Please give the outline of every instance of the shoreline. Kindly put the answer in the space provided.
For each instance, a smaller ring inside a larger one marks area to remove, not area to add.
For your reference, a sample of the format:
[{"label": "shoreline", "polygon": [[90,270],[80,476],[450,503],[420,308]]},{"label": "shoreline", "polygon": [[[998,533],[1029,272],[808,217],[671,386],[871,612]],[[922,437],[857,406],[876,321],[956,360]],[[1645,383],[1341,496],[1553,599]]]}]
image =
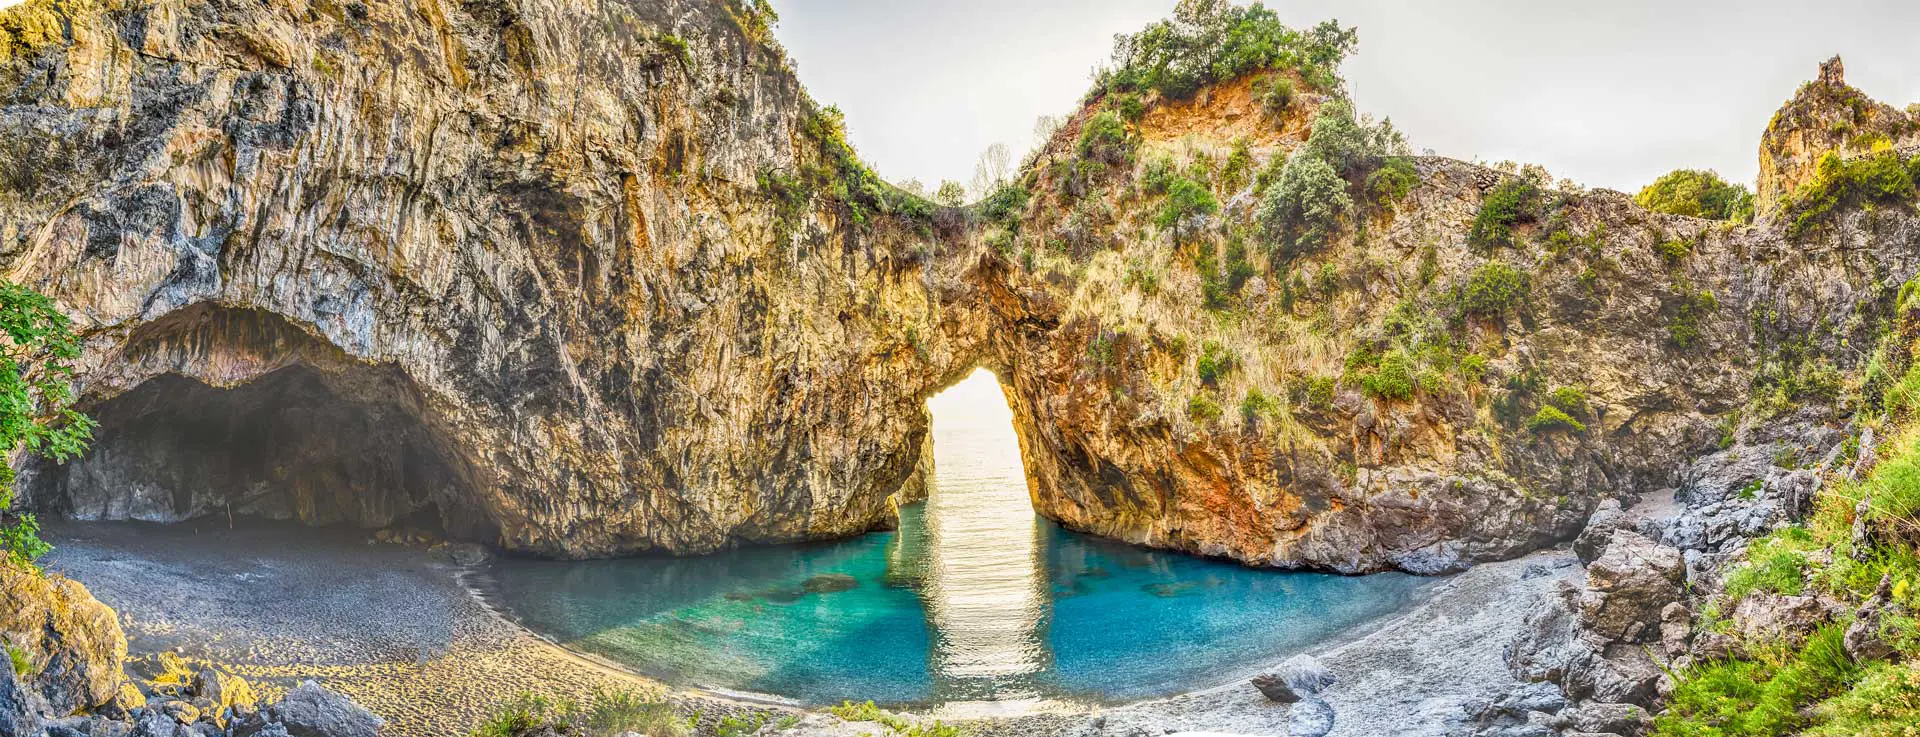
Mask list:
[{"label": "shoreline", "polygon": [[[231,671],[273,689],[311,677],[341,691],[389,721],[388,734],[413,737],[466,734],[498,700],[524,690],[578,699],[600,688],[621,688],[659,694],[708,721],[732,714],[817,712],[800,702],[775,695],[669,685],[612,661],[567,647],[524,626],[493,602],[472,579],[483,567],[461,564],[419,547],[381,544],[341,545],[365,537],[359,531],[308,531],[282,539],[271,525],[224,530],[64,522],[49,526],[62,548],[49,557],[49,568],[81,581],[121,614],[130,644],[130,668],[162,651]],[[1202,687],[1171,696],[1114,704],[1057,700],[1016,704],[967,702],[903,707],[900,712],[965,725],[980,736],[1061,734],[1097,721],[1124,730],[1130,725],[1284,735],[1287,706],[1269,703],[1246,683],[1291,654],[1251,664]],[[1549,551],[1433,580],[1407,609],[1374,619],[1305,650],[1340,670],[1344,661],[1364,664],[1368,643],[1420,624],[1441,604],[1488,593],[1487,581],[1515,579],[1520,566],[1559,554]],[[1332,701],[1343,711],[1367,714],[1365,703],[1340,704],[1345,688],[1336,687]],[[360,591],[331,590],[324,585],[344,574]],[[298,563],[298,553],[309,548],[320,554]],[[368,606],[367,597],[402,599]],[[1525,608],[1506,607],[1518,621]]]}]

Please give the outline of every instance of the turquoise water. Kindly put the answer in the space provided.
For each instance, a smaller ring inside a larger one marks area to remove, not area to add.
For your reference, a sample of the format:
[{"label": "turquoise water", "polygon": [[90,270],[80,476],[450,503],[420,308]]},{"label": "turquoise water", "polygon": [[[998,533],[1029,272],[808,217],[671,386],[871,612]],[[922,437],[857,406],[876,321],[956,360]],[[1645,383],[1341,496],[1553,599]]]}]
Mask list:
[{"label": "turquoise water", "polygon": [[928,503],[903,508],[901,530],[830,544],[745,549],[706,557],[567,562],[509,559],[496,562],[480,582],[494,600],[527,626],[567,646],[610,659],[674,684],[774,694],[814,704],[873,699],[887,705],[1060,699],[1110,702],[1171,694],[1227,680],[1405,606],[1423,589],[1423,579],[1397,574],[1352,577],[1270,571],[1133,547],[1068,532],[1032,513],[1007,412],[992,375],[982,372],[933,401],[937,483]]}]

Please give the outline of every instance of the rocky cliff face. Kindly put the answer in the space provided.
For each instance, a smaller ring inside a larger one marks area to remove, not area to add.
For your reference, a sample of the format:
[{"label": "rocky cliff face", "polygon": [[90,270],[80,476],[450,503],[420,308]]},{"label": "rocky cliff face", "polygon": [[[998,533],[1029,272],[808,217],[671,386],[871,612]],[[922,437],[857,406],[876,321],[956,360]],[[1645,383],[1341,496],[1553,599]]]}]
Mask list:
[{"label": "rocky cliff face", "polygon": [[[873,180],[840,141],[837,114],[814,107],[786,67],[754,6],[711,0],[646,1],[33,0],[0,16],[0,264],[69,307],[88,337],[82,399],[103,422],[97,450],[77,463],[24,475],[31,504],[84,517],[171,520],[217,512],[372,525],[432,517],[456,535],[563,557],[846,536],[889,523],[894,495],[917,496],[927,433],[923,398],[978,364],[1007,381],[1037,510],[1078,530],[1264,565],[1441,572],[1571,537],[1601,500],[1671,484],[1686,458],[1714,449],[1734,412],[1758,395],[1863,359],[1845,347],[1886,311],[1893,288],[1920,269],[1915,222],[1906,211],[1851,212],[1798,237],[1768,219],[1743,227],[1649,213],[1618,192],[1545,189],[1508,246],[1470,248],[1467,235],[1489,195],[1515,175],[1441,158],[1414,159],[1411,189],[1349,221],[1323,254],[1258,263],[1220,300],[1207,282],[1251,230],[1262,178],[1309,136],[1321,94],[1269,114],[1248,77],[1217,85],[1187,102],[1146,98],[1120,157],[1087,156],[1077,141],[1108,101],[1097,96],[1036,157],[1020,183],[1031,200],[1000,212],[935,208]],[[1166,224],[1148,169],[1163,159],[1204,176],[1220,212]],[[1459,309],[1475,273],[1498,262],[1524,277],[1527,298],[1495,315]],[[1762,191],[1785,191],[1833,141],[1806,135],[1778,145]],[[1410,383],[1405,393],[1362,391],[1396,350]],[[1574,422],[1527,427],[1551,403]]]},{"label": "rocky cliff face", "polygon": [[169,521],[218,511],[379,526],[411,516],[440,519],[451,533],[558,556],[601,555],[648,549],[697,552],[735,543],[846,536],[888,521],[888,497],[911,479],[927,431],[921,398],[950,374],[926,349],[939,306],[927,297],[940,279],[923,257],[945,246],[924,217],[917,225],[816,199],[780,199],[765,181],[834,163],[832,118],[808,102],[750,7],[717,2],[47,2],[33,1],[0,17],[0,253],[11,277],[43,288],[74,313],[89,342],[82,400],[104,421],[97,449],[83,462],[30,475],[30,503],[84,517]]}]

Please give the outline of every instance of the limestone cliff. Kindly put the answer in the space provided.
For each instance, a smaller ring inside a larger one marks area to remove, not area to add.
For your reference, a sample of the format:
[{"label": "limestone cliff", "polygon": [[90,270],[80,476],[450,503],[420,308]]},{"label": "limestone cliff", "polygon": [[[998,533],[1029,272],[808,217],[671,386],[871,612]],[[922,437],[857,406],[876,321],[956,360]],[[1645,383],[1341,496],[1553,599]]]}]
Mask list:
[{"label": "limestone cliff", "polygon": [[786,67],[755,7],[702,0],[659,2],[90,0],[32,2],[0,15],[0,244],[8,276],[40,287],[72,311],[88,342],[82,402],[103,421],[98,444],[85,460],[23,481],[32,504],[82,517],[169,521],[216,512],[379,526],[411,516],[439,519],[452,534],[560,556],[605,555],[650,548],[694,552],[740,543],[852,535],[888,521],[888,497],[910,479],[927,433],[921,398],[947,377],[915,335],[938,314],[927,296],[943,277],[924,263],[943,243],[929,210],[912,220],[882,212],[897,194],[874,183],[837,198],[797,196],[777,185],[822,171],[844,184],[861,171],[839,138],[836,113],[815,109]]},{"label": "limestone cliff", "polygon": [[[81,397],[103,426],[94,452],[68,467],[26,469],[31,504],[84,517],[159,520],[228,513],[371,525],[431,516],[456,535],[554,556],[590,556],[844,536],[890,523],[893,495],[918,495],[928,428],[923,398],[978,364],[1007,382],[1037,510],[1078,530],[1263,565],[1444,571],[1571,537],[1601,500],[1673,484],[1685,460],[1717,447],[1730,426],[1834,409],[1839,392],[1816,378],[1865,360],[1852,349],[1920,265],[1911,208],[1841,208],[1819,229],[1727,224],[1649,213],[1618,192],[1563,189],[1448,158],[1409,158],[1405,188],[1361,203],[1318,253],[1248,258],[1268,176],[1309,138],[1334,86],[1295,74],[1299,99],[1270,106],[1266,72],[1220,81],[1185,99],[1091,97],[1002,198],[971,209],[939,208],[880,183],[843,144],[838,114],[810,102],[768,38],[763,6],[713,0],[361,0],[34,0],[0,15],[0,261],[9,277],[49,291],[76,316],[89,342]],[[1218,210],[1165,219],[1168,167],[1193,176]],[[1762,181],[1778,195],[1834,142],[1804,135]],[[1469,236],[1497,197],[1527,199],[1491,247]],[[1497,310],[1475,308],[1467,296],[1490,267],[1519,284]]]}]

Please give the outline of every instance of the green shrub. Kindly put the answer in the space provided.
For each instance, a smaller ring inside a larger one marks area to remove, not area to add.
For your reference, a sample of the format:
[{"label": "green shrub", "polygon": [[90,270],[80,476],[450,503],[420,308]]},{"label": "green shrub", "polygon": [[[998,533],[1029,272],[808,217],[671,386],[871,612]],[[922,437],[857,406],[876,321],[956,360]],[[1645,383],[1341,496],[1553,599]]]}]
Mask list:
[{"label": "green shrub", "polygon": [[1468,243],[1470,247],[1483,251],[1518,245],[1514,231],[1516,224],[1533,221],[1539,217],[1544,206],[1544,195],[1538,187],[1525,179],[1507,179],[1498,185],[1485,197],[1468,234]]},{"label": "green shrub", "polygon": [[691,53],[687,41],[678,36],[670,34],[658,36],[657,41],[671,55],[682,64],[690,64],[692,60]]},{"label": "green shrub", "polygon": [[1191,397],[1188,404],[1188,413],[1191,418],[1205,422],[1210,422],[1220,419],[1224,413],[1218,402],[1208,395],[1202,394]]},{"label": "green shrub", "polygon": [[1920,191],[1916,186],[1916,177],[1920,175],[1919,159],[1909,162],[1891,150],[1866,157],[1848,160],[1831,151],[1820,161],[1814,177],[1805,183],[1781,204],[1789,223],[1789,234],[1797,236],[1823,223],[1837,210],[1864,204],[1898,205],[1911,203]]},{"label": "green shrub", "polygon": [[1288,157],[1276,183],[1268,189],[1256,216],[1270,252],[1282,259],[1318,252],[1328,246],[1353,207],[1347,181],[1327,161],[1304,150],[1298,150]]},{"label": "green shrub", "polygon": [[494,707],[471,734],[475,737],[526,737],[546,733],[607,737],[632,732],[664,737],[687,737],[692,734],[690,720],[677,714],[671,705],[632,692],[604,689],[596,692],[585,707],[570,700],[556,699],[525,692]]},{"label": "green shrub", "polygon": [[1410,159],[1399,156],[1385,159],[1384,163],[1367,177],[1365,187],[1370,202],[1376,206],[1397,203],[1418,183],[1418,175]]},{"label": "green shrub", "polygon": [[1576,386],[1563,386],[1555,389],[1548,394],[1547,403],[1571,416],[1578,418],[1591,416],[1591,407],[1584,389]]},{"label": "green shrub", "polygon": [[1654,719],[1656,737],[1780,737],[1803,730],[1809,723],[1805,708],[1829,696],[1846,691],[1860,678],[1860,669],[1844,652],[1842,627],[1831,624],[1816,631],[1798,653],[1785,658],[1778,664],[1739,660],[1708,662],[1680,674],[1666,711]]},{"label": "green shrub", "polygon": [[522,737],[542,728],[570,721],[576,713],[576,707],[569,702],[559,702],[532,693],[521,693],[512,699],[494,707],[471,734],[475,737]]},{"label": "green shrub", "polygon": [[[0,352],[0,452],[24,451],[62,462],[82,454],[96,424],[72,408],[72,362],[80,356],[79,340],[71,333],[70,320],[46,297],[24,286],[0,281],[0,330],[10,342],[9,350]],[[34,561],[52,548],[40,539],[37,518],[27,513],[8,519],[6,513],[13,501],[14,472],[8,464],[0,463],[0,564],[34,568]]]},{"label": "green shrub", "polygon": [[1753,194],[1744,186],[1727,183],[1715,171],[1680,169],[1668,173],[1641,190],[1635,197],[1635,201],[1643,207],[1658,212],[1683,216],[1744,222],[1752,219],[1754,212]]},{"label": "green shrub", "polygon": [[1215,386],[1224,376],[1235,368],[1236,358],[1219,342],[1208,340],[1203,345],[1202,353],[1196,360],[1196,371],[1201,382],[1208,386]]},{"label": "green shrub", "polygon": [[828,708],[829,713],[836,717],[846,721],[879,721],[887,715],[885,711],[879,709],[873,701],[869,700],[863,703],[856,703],[849,701],[843,701],[840,705]]},{"label": "green shrub", "polygon": [[1519,305],[1525,298],[1529,290],[1527,278],[1513,267],[1502,261],[1490,261],[1474,271],[1460,293],[1460,305],[1467,313],[1487,317],[1499,317]]},{"label": "green shrub", "polygon": [[1684,349],[1694,346],[1702,336],[1701,323],[1717,309],[1718,303],[1711,291],[1704,290],[1694,291],[1683,284],[1679,289],[1679,294],[1669,302],[1672,314],[1668,322],[1670,340],[1674,346]]},{"label": "green shrub", "polygon": [[1296,94],[1292,81],[1283,76],[1277,74],[1266,77],[1262,88],[1255,91],[1262,108],[1270,115],[1278,117],[1290,106]]},{"label": "green shrub", "polygon": [[1671,239],[1659,243],[1656,248],[1661,257],[1670,265],[1676,265],[1682,262],[1692,253],[1693,243],[1684,239]]},{"label": "green shrub", "polygon": [[27,653],[23,650],[8,643],[5,649],[11,664],[12,672],[23,680],[31,678],[34,674],[31,661]]},{"label": "green shrub", "polygon": [[1568,413],[1553,405],[1547,405],[1541,407],[1532,418],[1527,421],[1526,428],[1530,431],[1536,432],[1569,431],[1577,433],[1583,433],[1587,430],[1585,424],[1572,417]]},{"label": "green shrub", "polygon": [[1244,421],[1249,424],[1255,423],[1259,417],[1274,414],[1280,407],[1279,401],[1255,388],[1249,390],[1240,403],[1239,410]]},{"label": "green shrub", "polygon": [[949,207],[958,207],[965,204],[966,196],[965,186],[955,180],[942,180],[934,196],[934,200],[941,205]]},{"label": "green shrub", "polygon": [[1030,194],[1023,186],[1010,184],[997,189],[980,203],[981,213],[988,221],[997,223],[1011,230],[1017,230],[1029,202]]},{"label": "green shrub", "polygon": [[1144,102],[1140,95],[1133,93],[1121,93],[1109,99],[1109,107],[1123,119],[1129,122],[1137,122],[1144,118],[1146,107]]},{"label": "green shrub", "polygon": [[1167,188],[1167,197],[1155,219],[1155,224],[1164,229],[1172,229],[1176,240],[1181,240],[1186,224],[1196,218],[1214,214],[1219,210],[1218,202],[1209,190],[1196,181],[1183,177],[1176,177]]},{"label": "green shrub", "polygon": [[1125,162],[1132,149],[1125,123],[1119,114],[1109,110],[1096,113],[1083,124],[1077,148],[1081,157],[1111,165]]},{"label": "green shrub", "polygon": [[1329,376],[1316,376],[1305,379],[1301,392],[1301,396],[1307,406],[1320,409],[1330,408],[1333,403],[1337,386],[1337,378]]},{"label": "green shrub", "polygon": [[1244,6],[1216,0],[1185,0],[1176,6],[1173,18],[1156,22],[1136,34],[1117,37],[1110,67],[1099,71],[1095,88],[1112,92],[1140,92],[1151,90],[1173,99],[1187,99],[1209,84],[1232,79],[1263,69],[1299,68],[1308,79],[1337,84],[1330,71],[1353,49],[1357,39],[1353,31],[1328,21],[1304,33],[1288,28],[1274,12],[1257,3]]},{"label": "green shrub", "polygon": [[1362,392],[1377,399],[1406,401],[1413,397],[1415,389],[1413,362],[1404,350],[1396,348],[1382,354],[1375,369],[1361,378]]}]

